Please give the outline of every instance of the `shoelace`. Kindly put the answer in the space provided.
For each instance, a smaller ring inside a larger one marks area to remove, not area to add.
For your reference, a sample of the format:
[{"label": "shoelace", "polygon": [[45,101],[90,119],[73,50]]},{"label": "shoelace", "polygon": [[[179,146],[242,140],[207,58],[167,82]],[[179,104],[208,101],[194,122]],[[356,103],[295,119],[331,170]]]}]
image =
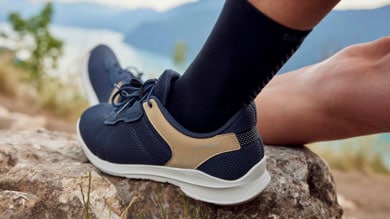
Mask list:
[{"label": "shoelace", "polygon": [[[145,100],[147,100],[149,105],[151,104],[149,101],[151,95],[154,89],[156,81],[158,80],[155,79],[149,80],[144,83],[137,79],[132,79],[129,84],[125,84],[118,88],[117,87],[118,91],[113,95],[111,100],[112,104],[116,109],[117,114],[121,113],[122,111],[128,107],[133,105],[136,101],[140,101],[141,102]],[[120,101],[115,101],[118,100]]]}]

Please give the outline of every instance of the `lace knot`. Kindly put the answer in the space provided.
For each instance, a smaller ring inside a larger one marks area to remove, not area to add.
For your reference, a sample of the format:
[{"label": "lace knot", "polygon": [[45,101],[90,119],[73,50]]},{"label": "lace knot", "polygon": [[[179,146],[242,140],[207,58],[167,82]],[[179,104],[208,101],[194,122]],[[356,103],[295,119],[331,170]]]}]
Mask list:
[{"label": "lace knot", "polygon": [[137,79],[133,79],[127,84],[125,84],[118,88],[117,87],[118,91],[113,95],[111,100],[112,104],[115,108],[118,114],[128,107],[133,105],[136,102],[142,102],[146,100],[147,100],[149,104],[149,100],[155,86],[156,81],[155,79],[151,80],[149,80],[144,83]]}]

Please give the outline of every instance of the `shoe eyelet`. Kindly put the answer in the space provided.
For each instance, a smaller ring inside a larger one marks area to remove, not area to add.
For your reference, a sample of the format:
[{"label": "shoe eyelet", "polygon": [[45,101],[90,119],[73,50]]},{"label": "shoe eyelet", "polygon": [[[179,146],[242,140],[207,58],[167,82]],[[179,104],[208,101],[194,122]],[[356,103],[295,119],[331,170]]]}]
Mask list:
[{"label": "shoe eyelet", "polygon": [[149,100],[147,103],[150,109],[151,107],[152,109],[153,105]]}]

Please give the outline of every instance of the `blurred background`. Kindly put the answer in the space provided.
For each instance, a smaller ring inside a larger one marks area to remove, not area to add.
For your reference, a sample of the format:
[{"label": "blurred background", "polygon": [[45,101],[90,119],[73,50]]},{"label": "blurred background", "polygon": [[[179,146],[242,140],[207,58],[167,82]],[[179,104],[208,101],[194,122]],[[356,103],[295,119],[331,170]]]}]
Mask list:
[{"label": "blurred background", "polygon": [[[224,2],[223,0],[114,0],[110,1],[98,0],[0,0],[0,129],[26,129],[41,126],[53,130],[75,132],[74,123],[87,104],[79,79],[80,71],[86,68],[84,64],[89,50],[101,43],[108,45],[115,51],[123,67],[133,66],[141,70],[146,78],[157,77],[164,69],[171,68],[183,72],[198,52],[215,22]],[[390,133],[381,134],[337,141],[316,143],[309,146],[326,160],[335,171],[336,181],[340,187],[340,192],[347,197],[346,202],[352,210],[347,210],[348,215],[355,218],[376,217],[373,212],[390,215],[390,204],[389,195],[383,196],[385,200],[374,202],[362,199],[356,189],[350,189],[363,178],[377,180],[360,189],[366,192],[367,186],[381,189],[378,194],[390,187]],[[323,60],[345,47],[353,44],[371,41],[386,36],[390,36],[390,0],[343,0],[312,32],[299,50],[281,70],[280,74]],[[12,121],[17,121],[12,116],[22,119],[22,125],[11,126]],[[30,117],[31,123],[26,122]]]}]

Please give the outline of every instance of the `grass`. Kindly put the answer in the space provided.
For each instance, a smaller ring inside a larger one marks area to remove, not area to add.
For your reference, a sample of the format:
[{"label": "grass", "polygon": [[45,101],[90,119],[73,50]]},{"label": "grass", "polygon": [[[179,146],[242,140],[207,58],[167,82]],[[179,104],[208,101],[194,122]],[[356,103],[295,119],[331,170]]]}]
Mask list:
[{"label": "grass", "polygon": [[7,95],[14,96],[17,94],[18,86],[19,82],[21,78],[22,72],[19,68],[10,64],[12,61],[12,54],[7,52],[2,52],[0,55],[0,92],[5,94]]},{"label": "grass", "polygon": [[168,219],[168,217],[165,207],[164,209],[164,204],[162,199],[161,196],[160,192],[157,190],[157,186],[155,184],[154,190],[155,194],[156,194],[154,198],[155,202],[157,202],[157,204],[159,207],[161,214],[162,218],[164,219]]},{"label": "grass", "polygon": [[[133,197],[131,201],[130,201],[128,205],[124,210],[120,217],[122,219],[128,218],[127,217],[127,213],[128,215],[129,210],[137,199],[137,197]],[[141,213],[138,217],[139,218],[141,217]]]},{"label": "grass", "polygon": [[87,100],[85,98],[81,93],[79,87],[74,83],[64,82],[57,78],[51,77],[53,78],[46,78],[44,81],[44,85],[38,93],[40,97],[37,102],[40,107],[47,110],[51,111],[57,115],[61,117],[69,119],[75,121],[86,107],[88,106]]},{"label": "grass", "polygon": [[2,52],[0,55],[0,93],[13,97],[17,97],[23,100],[28,97],[30,99],[40,108],[49,111],[62,118],[67,119],[71,122],[75,122],[84,109],[89,105],[79,86],[74,81],[70,82],[66,82],[56,77],[49,77],[47,76],[41,79],[40,84],[44,85],[38,90],[32,83],[25,80],[24,79],[28,72],[22,68],[15,65],[12,58],[14,56],[9,52]]},{"label": "grass", "polygon": [[81,196],[82,194],[82,199],[84,210],[84,218],[86,219],[90,219],[90,212],[89,214],[90,206],[90,197],[92,181],[92,174],[90,169],[88,176],[88,188],[87,193],[85,198],[83,187],[82,184],[79,184],[80,188]]},{"label": "grass", "polygon": [[[88,180],[87,191],[85,192],[83,187],[81,183],[79,184],[81,196],[82,196],[82,200],[84,215],[84,219],[89,219],[91,218],[90,213],[90,198],[92,183],[92,171],[90,170],[88,174]],[[133,197],[133,198],[129,203],[120,216],[121,219],[123,219],[127,218],[127,215],[129,210],[137,199],[137,197]],[[110,213],[111,215],[111,210]]]},{"label": "grass", "polygon": [[384,153],[389,153],[389,146],[379,144],[377,135],[372,136],[368,136],[338,141],[316,143],[309,145],[311,149],[322,157],[329,164],[331,168],[343,171],[360,171],[365,173],[369,173],[390,174],[390,169],[386,165],[383,156]]},{"label": "grass", "polygon": [[182,192],[181,191],[181,195],[183,202],[184,218],[189,219],[189,218],[194,219],[201,219],[205,218],[204,212],[203,212],[202,208],[198,206],[193,209],[191,213],[190,208],[188,197],[187,199],[186,195]]}]

